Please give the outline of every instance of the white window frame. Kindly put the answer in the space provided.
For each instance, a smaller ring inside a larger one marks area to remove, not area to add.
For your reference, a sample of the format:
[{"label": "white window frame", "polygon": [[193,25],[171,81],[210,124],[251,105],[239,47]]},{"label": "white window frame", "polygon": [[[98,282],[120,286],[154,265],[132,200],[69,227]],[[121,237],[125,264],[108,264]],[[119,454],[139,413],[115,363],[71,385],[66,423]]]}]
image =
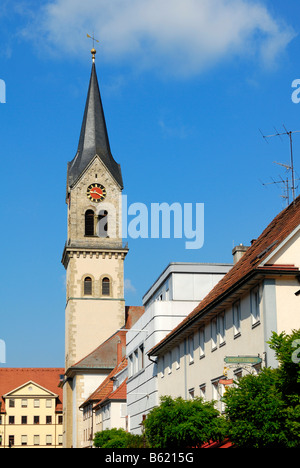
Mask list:
[{"label": "white window frame", "polygon": [[194,335],[190,335],[188,338],[188,346],[189,360],[189,364],[193,364],[194,362]]},{"label": "white window frame", "polygon": [[225,344],[225,312],[222,312],[222,313],[218,315],[218,334],[219,346],[223,346],[221,345]]},{"label": "white window frame", "polygon": [[203,325],[199,330],[199,358],[203,358],[205,355],[205,328]]},{"label": "white window frame", "polygon": [[252,326],[253,326],[260,322],[260,304],[261,300],[260,295],[260,290],[259,286],[257,286],[251,290],[250,298],[251,304],[251,310]]},{"label": "white window frame", "polygon": [[216,317],[211,320],[211,349],[212,351],[216,349],[217,347],[217,319]]},{"label": "white window frame", "polygon": [[206,384],[202,384],[199,386],[200,396],[203,400],[205,403],[206,399]]},{"label": "white window frame", "polygon": [[179,344],[176,348],[176,369],[179,369],[180,367],[180,346]]},{"label": "white window frame", "polygon": [[233,329],[234,335],[235,337],[240,335],[241,331],[241,306],[240,299],[233,304]]}]

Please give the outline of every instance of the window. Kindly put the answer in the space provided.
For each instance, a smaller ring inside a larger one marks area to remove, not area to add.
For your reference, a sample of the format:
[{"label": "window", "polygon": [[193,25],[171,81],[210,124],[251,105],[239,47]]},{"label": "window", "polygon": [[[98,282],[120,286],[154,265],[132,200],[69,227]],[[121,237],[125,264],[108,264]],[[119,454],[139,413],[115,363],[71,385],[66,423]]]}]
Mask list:
[{"label": "window", "polygon": [[22,435],[21,438],[21,444],[22,446],[26,446],[27,444],[27,435]]},{"label": "window", "polygon": [[84,295],[92,295],[92,279],[90,277],[86,277],[84,280]]},{"label": "window", "polygon": [[255,287],[251,292],[251,307],[252,325],[253,325],[257,324],[260,320],[260,300],[259,287]]},{"label": "window", "polygon": [[26,408],[28,405],[27,399],[22,399],[21,403],[21,407],[24,408]]},{"label": "window", "polygon": [[61,425],[63,424],[63,416],[59,415],[58,418],[58,424]]},{"label": "window", "polygon": [[233,306],[233,324],[234,336],[239,336],[240,332],[241,311],[240,306],[240,301],[237,301]]},{"label": "window", "polygon": [[129,357],[128,368],[128,374],[130,378],[133,374],[133,357],[132,353]]},{"label": "window", "polygon": [[205,356],[205,329],[203,326],[199,331],[199,357],[202,358]]},{"label": "window", "polygon": [[99,215],[98,218],[98,229],[97,227],[98,232],[98,236],[101,237],[105,238],[108,237],[108,212],[103,210],[101,210]]},{"label": "window", "polygon": [[193,335],[188,338],[188,344],[189,358],[189,362],[191,365],[194,361],[194,337]]},{"label": "window", "polygon": [[9,424],[11,425],[15,424],[15,417],[13,416],[9,416]]},{"label": "window", "polygon": [[140,370],[144,369],[144,344],[143,344],[139,346],[138,355],[138,370]]},{"label": "window", "polygon": [[85,214],[85,236],[94,236],[94,211],[92,210],[87,210]]},{"label": "window", "polygon": [[21,419],[21,423],[22,425],[26,425],[27,423],[27,416],[22,416]]},{"label": "window", "polygon": [[171,350],[168,354],[168,372],[169,374],[172,373],[172,352]]},{"label": "window", "polygon": [[195,396],[195,393],[194,388],[192,388],[188,390],[189,395],[189,399],[192,400],[194,400]]},{"label": "window", "polygon": [[212,400],[214,401],[214,405],[217,410],[218,408],[218,404],[220,400],[220,396],[219,389],[218,380],[212,382]]},{"label": "window", "polygon": [[206,402],[206,386],[207,385],[203,384],[199,386],[200,394],[200,398],[202,398],[204,402],[205,400]]},{"label": "window", "polygon": [[160,360],[161,366],[161,376],[163,379],[165,372],[165,356],[163,355]]},{"label": "window", "polygon": [[52,416],[46,416],[46,422],[47,426],[48,424],[52,424]]},{"label": "window", "polygon": [[63,445],[63,436],[62,435],[58,435],[58,445],[61,445],[59,446]]},{"label": "window", "polygon": [[34,408],[39,408],[40,406],[40,400],[39,399],[35,399],[34,402]]},{"label": "window", "polygon": [[138,372],[138,350],[136,349],[133,354],[133,372],[136,373]]},{"label": "window", "polygon": [[34,435],[34,444],[35,446],[39,446],[40,444],[40,436],[38,435]]},{"label": "window", "polygon": [[219,342],[219,346],[223,345],[225,342],[225,315],[226,314],[222,313],[218,316],[218,330]]},{"label": "window", "polygon": [[176,369],[179,369],[180,367],[180,346],[177,346],[176,351]]},{"label": "window", "polygon": [[46,435],[46,444],[47,446],[51,446],[52,444],[52,435]]},{"label": "window", "polygon": [[9,401],[9,406],[10,408],[14,408],[15,406],[15,400],[11,399]]},{"label": "window", "polygon": [[15,446],[14,445],[14,436],[13,435],[9,435],[9,447]]},{"label": "window", "polygon": [[39,424],[39,416],[34,416],[34,424],[37,425]]},{"label": "window", "polygon": [[109,278],[105,277],[107,278],[103,278],[102,283],[102,295],[105,296],[109,296],[110,294],[110,282]]},{"label": "window", "polygon": [[47,399],[46,402],[46,408],[52,408],[52,400],[51,399]]},{"label": "window", "polygon": [[216,318],[211,321],[211,342],[212,350],[216,349],[217,345],[217,320]]}]

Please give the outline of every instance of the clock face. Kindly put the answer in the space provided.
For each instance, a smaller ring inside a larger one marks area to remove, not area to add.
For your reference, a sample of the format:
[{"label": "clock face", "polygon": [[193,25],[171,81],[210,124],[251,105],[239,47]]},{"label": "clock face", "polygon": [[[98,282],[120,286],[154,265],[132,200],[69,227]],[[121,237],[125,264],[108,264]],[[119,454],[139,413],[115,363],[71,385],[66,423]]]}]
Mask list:
[{"label": "clock face", "polygon": [[87,196],[91,201],[96,202],[100,202],[104,200],[106,196],[106,190],[104,186],[100,184],[96,183],[90,184],[87,190]]}]

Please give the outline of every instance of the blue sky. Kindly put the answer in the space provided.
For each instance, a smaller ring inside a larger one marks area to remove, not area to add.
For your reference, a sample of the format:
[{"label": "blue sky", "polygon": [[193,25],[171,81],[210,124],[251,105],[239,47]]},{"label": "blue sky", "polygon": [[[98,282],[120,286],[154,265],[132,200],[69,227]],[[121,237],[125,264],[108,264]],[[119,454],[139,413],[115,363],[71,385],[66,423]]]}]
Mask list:
[{"label": "blue sky", "polygon": [[[15,1],[3,0],[0,7],[0,79],[6,83],[6,103],[0,103],[1,210],[2,214],[1,322],[0,337],[6,344],[6,367],[56,367],[64,365],[65,273],[60,261],[66,239],[67,215],[65,200],[67,162],[73,159],[76,152],[91,68],[91,42],[85,35],[94,33],[100,42],[97,46],[96,64],[112,151],[116,160],[121,164],[128,203],[204,203],[204,246],[198,250],[186,250],[184,239],[128,239],[130,251],[125,261],[126,301],[127,305],[140,305],[144,294],[169,262],[232,262],[232,247],[240,243],[249,244],[284,207],[283,186],[271,183],[287,176],[285,169],[273,161],[290,164],[289,137],[274,137],[265,142],[260,133],[271,134],[276,131],[300,130],[300,105],[292,101],[292,82],[300,77],[300,6],[297,0],[260,1],[232,0],[89,0]],[[296,171],[300,171],[300,136],[295,133],[293,139]]]}]

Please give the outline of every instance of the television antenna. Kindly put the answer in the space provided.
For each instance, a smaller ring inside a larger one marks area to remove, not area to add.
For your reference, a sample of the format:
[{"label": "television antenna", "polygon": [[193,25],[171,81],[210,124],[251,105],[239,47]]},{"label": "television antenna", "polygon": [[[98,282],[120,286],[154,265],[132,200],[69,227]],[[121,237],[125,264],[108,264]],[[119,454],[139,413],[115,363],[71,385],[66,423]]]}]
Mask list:
[{"label": "television antenna", "polygon": [[[284,167],[289,171],[291,172],[291,184],[292,198],[294,203],[295,197],[295,192],[296,188],[295,183],[295,171],[294,166],[293,145],[293,140],[292,135],[295,133],[300,133],[300,130],[292,131],[288,131],[284,125],[283,124],[284,132],[278,132],[276,128],[274,127],[276,133],[269,135],[263,135],[261,131],[261,133],[265,141],[267,142],[267,138],[270,138],[278,136],[281,138],[281,136],[286,135],[289,137],[290,147],[290,165],[274,162]],[[274,181],[273,183],[281,183],[286,182],[282,180],[277,182]],[[287,187],[288,192],[289,191],[289,187]]]}]

